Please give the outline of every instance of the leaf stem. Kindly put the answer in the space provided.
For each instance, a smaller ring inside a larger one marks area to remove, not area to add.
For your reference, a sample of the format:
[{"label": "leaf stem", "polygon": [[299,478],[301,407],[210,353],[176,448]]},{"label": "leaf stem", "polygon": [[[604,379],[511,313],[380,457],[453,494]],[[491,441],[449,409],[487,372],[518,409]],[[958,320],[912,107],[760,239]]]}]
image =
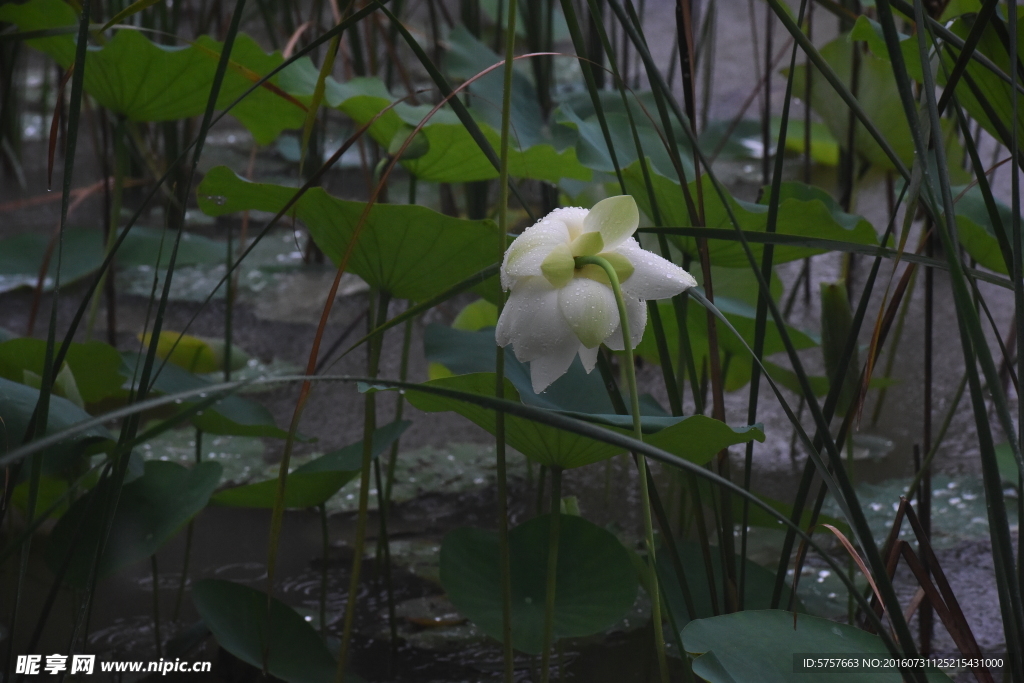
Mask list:
[{"label": "leaf stem", "polygon": [[562,468],[555,466],[550,468],[551,477],[549,536],[548,558],[546,578],[545,611],[540,683],[548,683],[550,676],[550,658],[553,641],[553,628],[557,578],[558,553],[559,548]]},{"label": "leaf stem", "polygon": [[[670,683],[662,621],[660,591],[658,584],[651,504],[648,485],[646,457],[640,454],[635,454],[638,469],[648,558],[649,580],[648,584],[652,606],[652,616],[661,682]],[[634,438],[643,441],[632,344],[626,308],[619,281],[614,269],[607,260],[599,256],[582,256],[575,259],[576,267],[591,264],[602,268],[608,277],[617,304],[626,357],[624,365],[630,396],[630,406],[633,419]]]}]

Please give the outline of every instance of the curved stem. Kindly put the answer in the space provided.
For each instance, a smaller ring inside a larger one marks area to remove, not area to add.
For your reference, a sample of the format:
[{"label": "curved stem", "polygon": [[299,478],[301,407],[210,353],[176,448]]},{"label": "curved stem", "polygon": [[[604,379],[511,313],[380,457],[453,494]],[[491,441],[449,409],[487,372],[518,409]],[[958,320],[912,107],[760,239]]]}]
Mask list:
[{"label": "curved stem", "polygon": [[[660,591],[657,578],[655,550],[646,458],[642,455],[634,454],[638,469],[645,530],[645,541],[648,553],[649,589],[652,606],[652,618],[655,635],[655,645],[657,650],[661,683],[670,683],[662,621]],[[603,269],[608,278],[617,303],[626,357],[624,365],[630,396],[630,406],[633,419],[634,437],[638,440],[643,441],[632,345],[626,308],[617,274],[609,262],[600,256],[583,256],[574,258],[577,268],[587,264],[595,265]]]},{"label": "curved stem", "polygon": [[541,669],[541,683],[548,683],[550,675],[550,658],[553,641],[553,627],[556,591],[560,527],[561,491],[561,482],[562,468],[555,466],[551,468],[551,485],[548,557],[546,579],[545,612]]},{"label": "curved stem", "polygon": [[[345,607],[342,637],[335,679],[335,683],[343,683],[350,652],[356,606],[367,528],[370,480],[372,461],[372,436],[376,426],[376,411],[375,394],[367,391],[364,401],[364,428],[359,500],[356,534],[347,601]],[[383,337],[379,336],[371,341],[369,349],[368,372],[369,377],[377,377]],[[390,295],[384,291],[378,291],[378,312],[370,322],[370,330],[386,320]]]}]

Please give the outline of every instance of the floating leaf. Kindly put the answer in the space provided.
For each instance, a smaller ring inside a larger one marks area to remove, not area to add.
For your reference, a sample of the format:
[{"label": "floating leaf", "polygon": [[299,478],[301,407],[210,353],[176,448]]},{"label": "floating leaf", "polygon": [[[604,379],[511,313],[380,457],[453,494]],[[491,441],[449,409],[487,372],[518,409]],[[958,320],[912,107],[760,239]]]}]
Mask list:
[{"label": "floating leaf", "polygon": [[[51,237],[47,232],[35,231],[0,240],[0,293],[23,287],[35,287]],[[102,238],[99,231],[81,228],[70,228],[65,231],[60,268],[61,282],[65,285],[80,279],[97,269],[103,260]],[[43,285],[44,291],[52,290],[57,269],[57,254],[54,250]]]},{"label": "floating leaf", "polygon": [[99,577],[109,576],[152,555],[197,513],[204,508],[220,480],[222,469],[218,463],[202,462],[189,469],[174,463],[158,461],[146,461],[142,476],[124,485],[118,498],[113,497],[112,480],[107,478],[71,506],[54,527],[45,555],[50,567],[55,570],[63,564],[69,552],[74,552],[65,579],[69,584],[79,587],[86,586],[95,558],[96,551],[107,530],[104,506],[108,501],[117,500],[117,507],[99,566]]},{"label": "floating leaf", "polygon": [[[609,628],[633,606],[638,588],[637,575],[628,552],[614,535],[578,516],[560,515],[560,521],[553,632],[554,638],[589,636]],[[497,533],[473,528],[459,528],[445,536],[440,555],[440,579],[453,604],[487,634],[500,641],[502,634],[502,606]],[[524,653],[539,654],[542,650],[550,515],[541,515],[509,531],[510,572],[512,599],[511,621],[513,646]]]},{"label": "floating leaf", "polygon": [[[491,220],[472,221],[449,217],[421,206],[377,204],[370,211],[348,268],[372,285],[400,298],[421,301],[441,293],[496,261],[499,249],[497,225]],[[208,173],[198,190],[199,204],[206,213],[217,216],[250,209],[277,212],[292,198],[298,188],[246,181],[225,167],[218,167]],[[306,224],[318,246],[337,264],[344,255],[366,203],[336,199],[320,188],[313,188],[304,194],[293,210],[295,215]]]},{"label": "floating leaf", "polygon": [[[702,415],[679,418],[644,418],[645,442],[698,464],[706,463],[719,451],[731,445],[756,439],[760,441],[765,437],[758,426],[735,428]],[[507,443],[531,459],[544,465],[571,468],[579,467],[606,459],[623,452],[619,447],[512,415],[506,415],[505,422]],[[409,402],[424,412],[455,411],[494,435],[495,413],[470,402],[411,390],[406,394]],[[494,397],[495,378],[493,373],[477,373],[435,380],[426,384],[484,396]],[[627,416],[608,415],[597,416],[574,413],[573,415],[601,421],[604,425],[631,421]],[[520,398],[511,382],[506,380],[505,398],[515,401]],[[628,428],[610,428],[629,436],[633,431]]]},{"label": "floating leaf", "polygon": [[[222,648],[239,659],[287,683],[332,683],[335,679],[336,661],[321,638],[306,620],[287,605],[261,591],[225,580],[207,579],[195,584],[192,589],[193,602],[202,619]],[[362,680],[348,672],[345,678],[346,683],[357,683]]]},{"label": "floating leaf", "polygon": [[[875,683],[898,683],[903,680],[898,669],[871,668],[860,672],[826,672],[813,668],[804,669],[800,664],[804,657],[813,659],[826,653],[828,657],[848,657],[860,664],[863,656],[885,659],[891,656],[881,638],[851,626],[826,619],[802,614],[795,617],[792,613],[780,610],[742,611],[740,612],[692,621],[682,631],[683,646],[694,660],[693,673],[710,683],[806,683],[810,672],[815,681],[861,681]],[[943,672],[929,671],[926,678],[931,682],[950,681]]]},{"label": "floating leaf", "polygon": [[[295,469],[288,477],[284,504],[286,508],[304,508],[316,506],[324,503],[346,484],[356,478],[361,471],[363,441],[355,443],[317,458]],[[227,489],[219,492],[211,498],[214,503],[228,506],[270,508],[275,506],[278,482],[273,479]],[[396,421],[374,431],[372,456],[377,457],[394,443],[411,423],[407,421]]]}]

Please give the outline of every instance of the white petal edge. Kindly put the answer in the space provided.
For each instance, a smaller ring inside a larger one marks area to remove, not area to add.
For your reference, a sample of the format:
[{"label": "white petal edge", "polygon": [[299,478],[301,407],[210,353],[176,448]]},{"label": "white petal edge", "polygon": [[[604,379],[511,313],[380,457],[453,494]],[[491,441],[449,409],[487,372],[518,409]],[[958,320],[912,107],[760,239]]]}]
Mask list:
[{"label": "white petal edge", "polygon": [[[632,348],[636,348],[643,336],[647,321],[647,306],[642,300],[623,295],[628,318]],[[621,326],[617,325],[613,332],[604,340],[604,344],[613,350],[620,351],[624,350]]]},{"label": "white petal edge", "polygon": [[635,270],[621,285],[624,294],[643,300],[670,298],[698,284],[693,276],[683,269],[658,255],[643,249],[634,238],[630,238],[613,251],[629,259]]},{"label": "white petal edge", "polygon": [[495,332],[496,343],[503,347],[511,343],[517,359],[523,362],[529,362],[561,347],[568,340],[578,341],[561,313],[558,302],[559,290],[552,288],[543,277],[529,277],[521,280],[514,289],[501,314]]},{"label": "white petal edge", "polygon": [[600,347],[588,348],[581,345],[578,354],[585,370],[588,374],[595,368]]},{"label": "white petal edge", "polygon": [[592,348],[598,346],[619,323],[618,311],[613,292],[608,286],[586,278],[577,277],[559,290],[558,301],[561,312],[569,326],[585,347]]},{"label": "white petal edge", "polygon": [[570,337],[548,353],[535,359],[530,362],[532,387],[535,393],[541,393],[557,379],[567,372],[582,345],[574,337]]},{"label": "white petal edge", "polygon": [[585,231],[585,219],[588,214],[588,210],[578,207],[563,207],[554,210],[538,223],[542,224],[546,221],[558,221],[563,223],[567,228],[569,241],[573,240]]}]

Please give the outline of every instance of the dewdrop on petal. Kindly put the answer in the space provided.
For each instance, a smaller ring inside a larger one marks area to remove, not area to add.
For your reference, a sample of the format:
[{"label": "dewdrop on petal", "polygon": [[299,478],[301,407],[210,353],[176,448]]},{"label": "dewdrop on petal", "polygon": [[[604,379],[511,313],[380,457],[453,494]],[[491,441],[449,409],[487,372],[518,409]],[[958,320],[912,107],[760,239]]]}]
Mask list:
[{"label": "dewdrop on petal", "polygon": [[646,325],[646,300],[669,298],[698,284],[689,273],[667,260],[642,248],[632,236],[639,224],[639,212],[633,197],[626,195],[607,198],[588,210],[574,207],[556,209],[518,236],[506,251],[501,270],[501,285],[512,292],[498,321],[495,334],[498,345],[504,347],[511,343],[517,360],[530,363],[533,389],[538,394],[568,370],[577,354],[588,374],[595,368],[599,346],[603,343],[613,350],[624,350],[617,303],[605,271],[596,265],[575,266],[575,256],[599,256],[607,260],[618,275],[627,313],[632,347],[640,342]]}]

